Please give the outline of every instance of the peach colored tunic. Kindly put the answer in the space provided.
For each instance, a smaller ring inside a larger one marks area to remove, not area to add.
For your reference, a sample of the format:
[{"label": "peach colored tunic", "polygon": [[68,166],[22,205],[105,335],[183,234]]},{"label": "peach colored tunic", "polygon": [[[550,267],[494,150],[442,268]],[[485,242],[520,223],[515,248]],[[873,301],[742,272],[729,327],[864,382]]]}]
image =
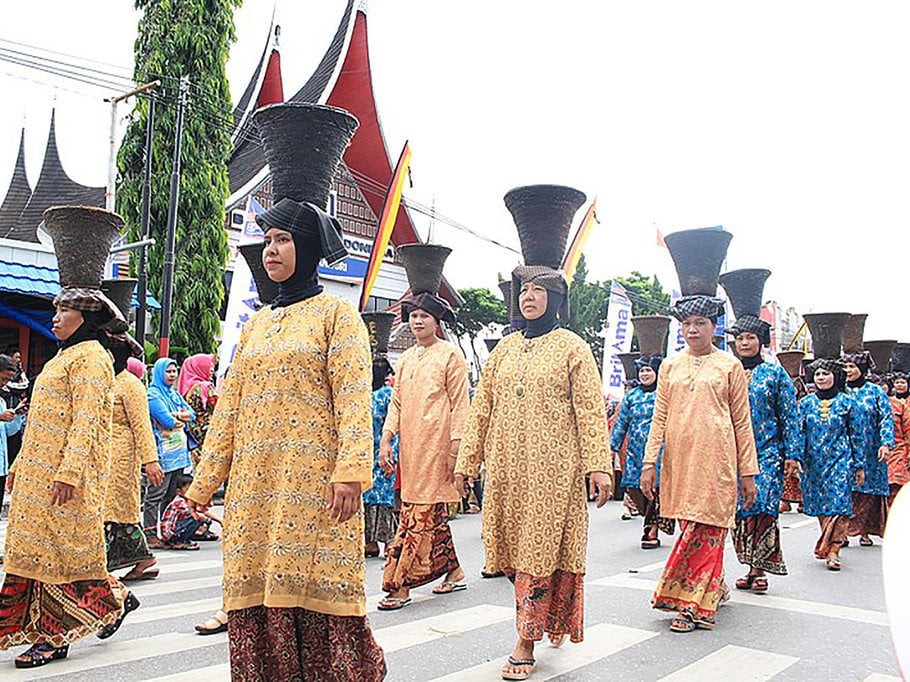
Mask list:
[{"label": "peach colored tunic", "polygon": [[469,408],[468,389],[468,371],[464,357],[456,347],[446,342],[439,341],[426,348],[416,345],[404,352],[397,362],[393,392],[383,430],[399,435],[399,460],[401,475],[401,500],[415,504],[431,504],[460,501],[461,496],[454,486],[449,472],[452,441],[460,439]]},{"label": "peach colored tunic", "polygon": [[738,489],[738,476],[751,476],[759,473],[745,373],[739,360],[714,348],[698,368],[688,350],[664,360],[659,372],[654,414],[644,459],[645,464],[655,464],[663,441],[665,445],[662,461],[660,489],[661,516],[728,528],[734,528]]}]

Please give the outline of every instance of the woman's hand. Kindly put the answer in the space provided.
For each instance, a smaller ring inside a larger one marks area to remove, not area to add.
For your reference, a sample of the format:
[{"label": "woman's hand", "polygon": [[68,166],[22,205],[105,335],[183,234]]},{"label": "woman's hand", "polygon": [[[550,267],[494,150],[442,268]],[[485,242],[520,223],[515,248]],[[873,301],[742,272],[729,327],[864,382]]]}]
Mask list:
[{"label": "woman's hand", "polygon": [[454,485],[456,489],[462,497],[468,496],[474,484],[475,480],[474,478],[460,473],[455,473],[453,479]]},{"label": "woman's hand", "polygon": [[879,450],[878,455],[878,459],[882,462],[886,461],[891,452],[890,447],[886,445],[882,445]]},{"label": "woman's hand", "polygon": [[381,468],[386,475],[390,475],[394,473],[395,469],[393,461],[393,450],[390,442],[385,442],[385,438],[380,443],[379,463]]},{"label": "woman's hand", "polygon": [[328,494],[328,506],[332,518],[339,523],[343,523],[352,518],[359,508],[362,501],[361,483],[353,482],[346,483],[334,483],[330,484]]},{"label": "woman's hand", "polygon": [[206,515],[211,505],[211,500],[205,504],[200,503],[188,497],[186,499],[188,507],[193,515],[195,514],[194,518]]},{"label": "woman's hand", "polygon": [[740,482],[740,496],[743,501],[743,505],[744,509],[749,509],[755,502],[757,494],[757,490],[754,478],[754,476],[742,476]]},{"label": "woman's hand", "polygon": [[15,410],[6,410],[1,412],[0,413],[0,422],[11,422],[15,419],[16,415]]},{"label": "woman's hand", "polygon": [[653,500],[655,496],[657,485],[656,468],[653,464],[649,465],[646,464],[643,469],[640,479],[640,488],[642,492],[648,500]]},{"label": "woman's hand", "polygon": [[589,474],[589,479],[590,493],[592,496],[596,493],[596,500],[595,507],[599,508],[603,507],[608,500],[612,491],[612,477],[608,472],[596,471]]},{"label": "woman's hand", "polygon": [[14,482],[15,476],[15,472],[11,471],[7,472],[5,491],[10,494],[13,492]]},{"label": "woman's hand", "polygon": [[72,500],[74,493],[74,486],[55,480],[53,484],[52,506],[61,506]]},{"label": "woman's hand", "polygon": [[164,473],[159,463],[157,462],[151,462],[144,465],[144,470],[147,478],[150,483],[155,486],[158,486],[162,484],[164,479]]},{"label": "woman's hand", "polygon": [[864,485],[865,479],[865,474],[863,469],[857,469],[855,476],[855,480],[856,486],[860,487]]}]

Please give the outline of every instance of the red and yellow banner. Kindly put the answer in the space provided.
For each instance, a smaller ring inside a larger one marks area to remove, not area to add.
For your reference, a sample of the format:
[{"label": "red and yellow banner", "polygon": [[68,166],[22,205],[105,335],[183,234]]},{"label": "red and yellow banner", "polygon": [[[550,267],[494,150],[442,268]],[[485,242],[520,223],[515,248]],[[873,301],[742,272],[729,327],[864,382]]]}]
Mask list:
[{"label": "red and yellow banner", "polygon": [[363,286],[360,299],[359,310],[364,311],[377,277],[397,219],[405,181],[408,175],[411,153],[408,142],[406,142],[401,153],[384,200],[383,208],[363,282]]},{"label": "red and yellow banner", "polygon": [[562,269],[563,273],[570,285],[583,251],[584,245],[589,236],[594,224],[598,222],[596,212],[596,205],[597,199],[595,198],[589,207],[571,243],[564,260]]}]

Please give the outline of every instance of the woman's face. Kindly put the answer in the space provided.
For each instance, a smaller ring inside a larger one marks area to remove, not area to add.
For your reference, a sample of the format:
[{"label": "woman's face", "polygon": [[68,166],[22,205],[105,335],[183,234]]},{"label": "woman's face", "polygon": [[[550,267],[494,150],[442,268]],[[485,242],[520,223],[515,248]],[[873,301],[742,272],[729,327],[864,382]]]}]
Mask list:
[{"label": "woman's face", "polygon": [[908,392],[908,388],[909,388],[907,379],[903,378],[895,378],[893,382],[893,388],[896,393],[904,394]]},{"label": "woman's face", "polygon": [[696,315],[690,315],[683,320],[681,324],[685,342],[692,350],[701,351],[708,349],[711,346],[716,325],[710,318]]},{"label": "woman's face", "polygon": [[813,381],[818,390],[829,390],[834,384],[834,374],[824,369],[817,369],[814,373]]},{"label": "woman's face", "polygon": [[79,328],[83,324],[84,320],[82,313],[75,309],[60,305],[57,305],[55,314],[52,320],[52,332],[58,340],[64,341],[71,337]]},{"label": "woman's face", "polygon": [[526,283],[521,287],[519,295],[519,308],[522,315],[526,320],[535,320],[541,317],[545,313],[547,308],[548,294],[547,289],[531,281]]},{"label": "woman's face", "polygon": [[410,330],[419,341],[429,339],[435,335],[438,325],[434,317],[426,311],[419,309],[414,309],[410,312],[408,322]]},{"label": "woman's face", "polygon": [[176,363],[171,363],[165,371],[164,379],[167,386],[172,386],[176,383],[179,373]]},{"label": "woman's face", "polygon": [[749,358],[757,356],[760,350],[760,343],[757,335],[750,332],[740,332],[735,338],[735,345],[738,355],[742,358]]},{"label": "woman's face", "polygon": [[844,366],[845,368],[846,377],[848,381],[855,381],[860,378],[861,374],[860,368],[855,364],[850,362],[846,362]]},{"label": "woman's face", "polygon": [[287,231],[276,228],[271,228],[266,232],[262,258],[263,265],[270,279],[275,282],[284,282],[294,274],[296,267],[296,252],[292,234]]},{"label": "woman's face", "polygon": [[639,381],[642,385],[649,386],[655,382],[657,375],[653,368],[649,366],[644,366],[639,369],[638,376]]}]

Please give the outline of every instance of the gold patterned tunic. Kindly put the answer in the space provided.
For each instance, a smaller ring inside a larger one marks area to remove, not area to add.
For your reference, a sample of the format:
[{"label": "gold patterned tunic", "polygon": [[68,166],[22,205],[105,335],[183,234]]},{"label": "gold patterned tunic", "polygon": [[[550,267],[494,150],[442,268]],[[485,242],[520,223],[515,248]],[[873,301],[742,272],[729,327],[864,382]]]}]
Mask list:
[{"label": "gold patterned tunic", "polygon": [[287,307],[261,309],[244,325],[236,352],[208,430],[203,455],[187,497],[206,503],[224,479],[229,478],[226,496],[223,540],[225,609],[230,611],[261,605],[268,607],[298,607],[332,615],[365,616],[363,537],[364,533],[362,511],[341,525],[330,518],[327,502],[330,482],[359,482],[364,490],[370,488],[373,462],[371,411],[371,359],[366,329],[355,307],[339,297],[322,293]]},{"label": "gold patterned tunic", "polygon": [[111,437],[111,454],[110,471],[104,509],[104,520],[124,524],[135,524],[140,522],[140,508],[141,466],[158,460],[157,449],[152,429],[145,387],[139,379],[127,371],[121,371],[114,380],[113,425]]},{"label": "gold patterned tunic", "polygon": [[401,500],[414,504],[431,504],[460,501],[461,496],[453,484],[449,468],[449,461],[452,441],[461,439],[463,426],[469,410],[467,365],[461,352],[450,343],[438,341],[426,348],[416,345],[404,352],[397,362],[393,392],[383,430],[399,435],[399,462],[401,474]]},{"label": "gold patterned tunic", "polygon": [[[107,578],[102,509],[109,465],[114,376],[111,360],[102,346],[95,341],[86,341],[62,350],[47,363],[35,383],[22,448],[14,466],[15,476],[6,542],[4,570],[9,574],[53,584]],[[59,481],[74,486],[73,498],[62,506],[51,506],[53,481]]]},{"label": "gold patterned tunic", "polygon": [[612,471],[600,378],[589,346],[573,332],[559,329],[527,341],[520,332],[507,336],[496,346],[485,367],[472,403],[456,468],[457,472],[476,477],[483,462],[486,467],[483,513],[483,538],[488,572],[508,568],[535,576],[549,576],[558,569],[577,574],[585,573],[588,518],[584,475],[594,471]]},{"label": "gold patterned tunic", "polygon": [[645,463],[656,463],[662,442],[665,448],[662,456],[660,491],[661,516],[692,521],[718,527],[734,528],[738,492],[738,476],[753,476],[759,473],[755,442],[752,427],[747,380],[741,362],[731,355],[714,349],[699,362],[687,351],[668,358],[660,366],[654,414],[644,459]]}]

